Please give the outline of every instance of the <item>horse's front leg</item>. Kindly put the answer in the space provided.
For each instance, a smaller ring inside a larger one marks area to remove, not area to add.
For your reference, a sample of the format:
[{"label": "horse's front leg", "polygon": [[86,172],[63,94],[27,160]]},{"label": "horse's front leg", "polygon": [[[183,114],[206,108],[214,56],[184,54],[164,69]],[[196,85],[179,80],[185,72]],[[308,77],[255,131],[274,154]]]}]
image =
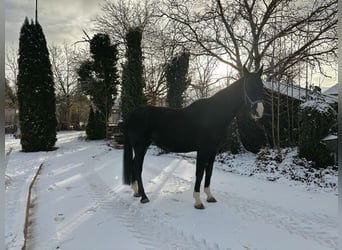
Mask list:
[{"label": "horse's front leg", "polygon": [[213,168],[213,164],[215,159],[215,155],[213,156],[212,156],[210,160],[208,165],[205,170],[205,179],[204,192],[206,193],[207,197],[207,202],[212,202],[210,203],[218,202],[212,194],[210,190],[210,182],[212,174]]}]

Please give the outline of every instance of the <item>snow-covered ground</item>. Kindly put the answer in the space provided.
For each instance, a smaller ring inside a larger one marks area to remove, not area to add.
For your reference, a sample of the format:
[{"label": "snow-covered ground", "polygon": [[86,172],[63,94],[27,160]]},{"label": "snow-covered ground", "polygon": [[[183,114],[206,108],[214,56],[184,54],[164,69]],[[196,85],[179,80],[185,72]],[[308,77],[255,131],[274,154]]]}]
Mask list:
[{"label": "snow-covered ground", "polygon": [[[337,249],[338,239],[337,207],[338,201],[336,186],[311,188],[314,183],[307,184],[283,177],[279,173],[287,167],[297,169],[285,164],[275,166],[274,162],[260,166],[256,160],[257,156],[249,153],[236,156],[219,157],[213,173],[211,190],[218,202],[213,204],[205,203],[206,210],[195,210],[193,206],[194,200],[192,196],[195,170],[193,154],[182,155],[168,154],[158,156],[155,149],[150,149],[146,155],[143,176],[146,192],[150,199],[150,203],[140,204],[139,199],[133,198],[131,188],[122,185],[121,177],[122,165],[122,151],[107,146],[105,141],[85,141],[82,132],[64,132],[58,134],[57,150],[52,152],[24,153],[20,151],[19,141],[6,136],[6,151],[12,148],[6,172],[6,212],[5,237],[7,249],[20,249],[23,244],[23,229],[28,188],[31,181],[40,164],[44,164],[33,190],[34,201],[31,210],[31,223],[29,228],[28,249],[41,250],[58,249],[73,250],[152,249],[216,249],[249,250],[256,249],[283,250],[310,249],[314,250]],[[256,165],[269,170],[266,174],[262,174],[254,169]],[[335,177],[328,173],[327,178],[333,182]],[[275,169],[281,169],[275,175]],[[244,170],[238,173],[239,167]]]}]

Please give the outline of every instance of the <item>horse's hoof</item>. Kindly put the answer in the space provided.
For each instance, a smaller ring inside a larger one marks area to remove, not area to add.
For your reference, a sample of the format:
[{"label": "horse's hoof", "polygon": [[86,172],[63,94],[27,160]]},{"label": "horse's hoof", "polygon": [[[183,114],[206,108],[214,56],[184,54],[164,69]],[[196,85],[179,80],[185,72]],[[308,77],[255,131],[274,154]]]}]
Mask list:
[{"label": "horse's hoof", "polygon": [[140,193],[134,193],[133,196],[134,197],[136,198],[141,197]]},{"label": "horse's hoof", "polygon": [[150,200],[146,197],[147,198],[143,198],[139,201],[143,204],[150,202],[148,201]]},{"label": "horse's hoof", "polygon": [[218,202],[217,201],[214,197],[208,197],[207,200],[207,202],[212,203]]},{"label": "horse's hoof", "polygon": [[196,204],[193,206],[197,209],[205,209],[204,205],[201,203],[200,204]]}]

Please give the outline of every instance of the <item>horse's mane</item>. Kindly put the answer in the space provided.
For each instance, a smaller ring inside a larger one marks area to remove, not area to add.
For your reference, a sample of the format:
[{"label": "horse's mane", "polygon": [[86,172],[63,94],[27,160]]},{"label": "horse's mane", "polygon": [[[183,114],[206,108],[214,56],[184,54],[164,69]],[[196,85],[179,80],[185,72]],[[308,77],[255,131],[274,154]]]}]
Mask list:
[{"label": "horse's mane", "polygon": [[216,92],[216,93],[209,97],[196,100],[187,106],[182,109],[185,109],[190,108],[190,109],[203,104],[217,100],[219,100],[223,99],[223,100],[227,99],[227,95],[229,95],[231,91],[232,92],[239,87],[239,82],[241,82],[241,79],[238,80],[226,87]]},{"label": "horse's mane", "polygon": [[240,79],[231,84],[224,88],[220,90],[210,97],[211,98],[213,98],[211,99],[217,98],[224,95],[225,97],[227,94],[227,92],[231,92],[235,90],[233,89],[238,89],[236,88],[240,85],[239,84],[242,80],[242,78],[240,78]]}]

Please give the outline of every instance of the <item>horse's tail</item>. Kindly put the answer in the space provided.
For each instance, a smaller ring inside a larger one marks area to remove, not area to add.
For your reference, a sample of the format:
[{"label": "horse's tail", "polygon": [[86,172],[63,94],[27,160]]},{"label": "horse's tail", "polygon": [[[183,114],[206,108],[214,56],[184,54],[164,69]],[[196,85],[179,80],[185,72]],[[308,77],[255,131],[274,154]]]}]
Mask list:
[{"label": "horse's tail", "polygon": [[123,162],[123,183],[127,185],[129,185],[132,183],[133,169],[133,163],[134,165],[133,158],[133,149],[130,141],[128,135],[126,128],[124,131],[124,143]]}]

